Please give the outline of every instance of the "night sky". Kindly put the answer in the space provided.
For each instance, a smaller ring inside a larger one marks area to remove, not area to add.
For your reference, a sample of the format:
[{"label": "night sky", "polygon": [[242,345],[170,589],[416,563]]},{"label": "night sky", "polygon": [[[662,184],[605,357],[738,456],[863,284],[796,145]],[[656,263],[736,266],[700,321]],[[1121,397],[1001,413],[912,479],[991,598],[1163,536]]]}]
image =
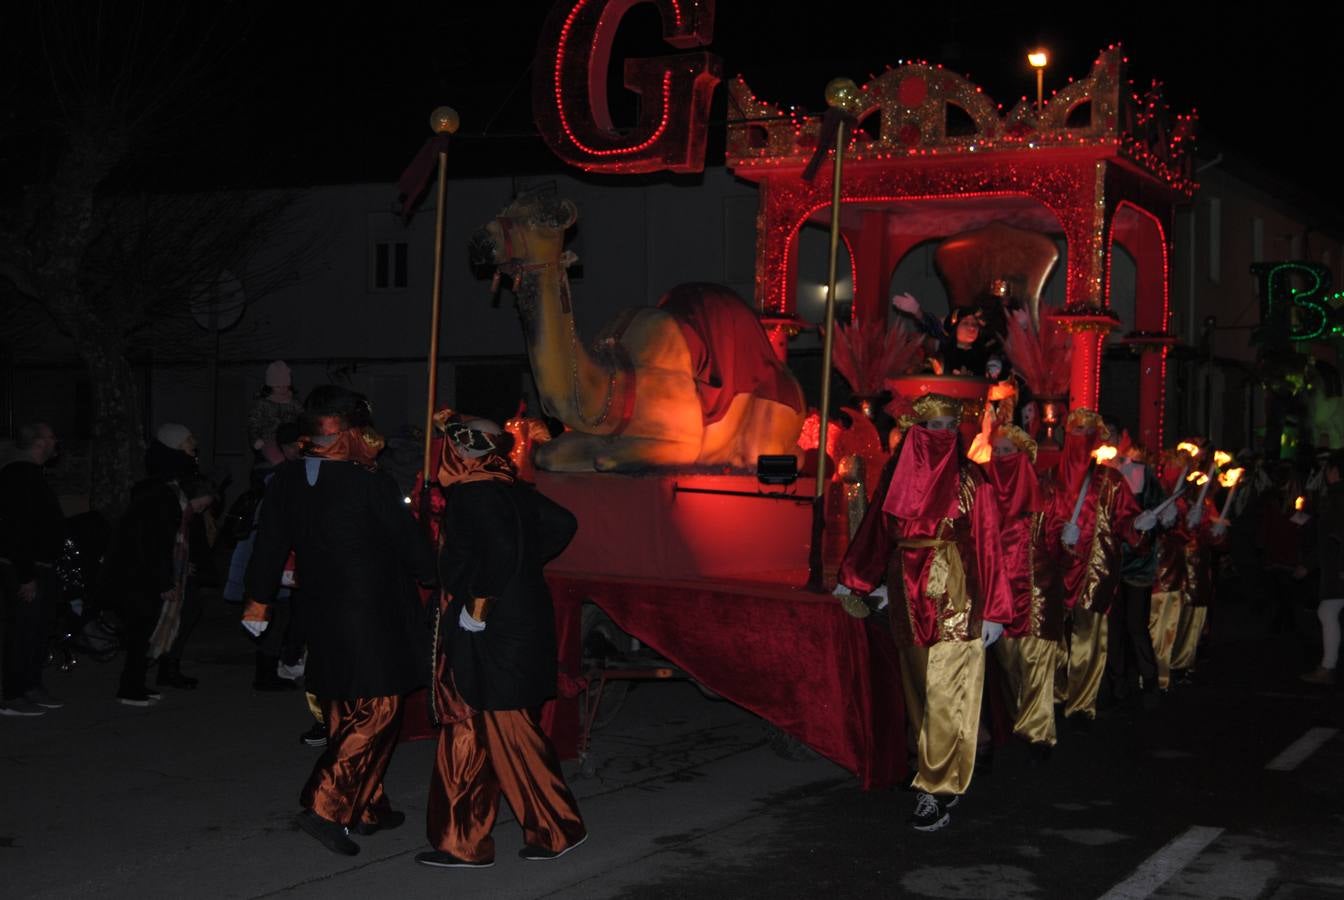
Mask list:
[{"label": "night sky", "polygon": [[[529,65],[549,2],[445,3],[429,8],[344,1],[315,5],[238,2],[223,5],[105,4],[100,38],[106,60],[132,59],[147,90],[185,84],[156,114],[158,125],[118,174],[121,184],[187,189],[394,180],[426,136],[428,111],[444,102],[460,110],[463,125],[453,155],[454,175],[529,174],[562,168],[536,135],[531,121]],[[924,59],[967,74],[1008,110],[1035,86],[1024,53],[1039,44],[1052,51],[1046,91],[1086,75],[1100,49],[1120,40],[1131,59],[1130,75],[1140,87],[1160,77],[1175,112],[1199,109],[1201,153],[1222,153],[1264,167],[1310,197],[1344,206],[1344,188],[1335,174],[1337,152],[1328,135],[1340,118],[1341,86],[1333,58],[1344,14],[1308,15],[1282,3],[1278,20],[1257,20],[1195,4],[1167,4],[1162,19],[1139,18],[1138,5],[1000,5],[988,11],[972,4],[817,4],[814,8],[744,0],[718,0],[713,50],[723,58],[726,78],[742,73],[759,97],[820,111],[825,82],[842,74],[860,82],[903,59]],[[4,144],[5,181],[10,189],[48,166],[61,145],[49,94],[50,60],[89,24],[87,15],[56,16],[15,7],[6,13],[5,66],[10,80]],[[660,43],[654,7],[636,5],[621,28],[616,56],[673,52]],[[708,163],[722,162],[725,90],[717,90]],[[171,74],[184,57],[198,73],[186,81]]]}]

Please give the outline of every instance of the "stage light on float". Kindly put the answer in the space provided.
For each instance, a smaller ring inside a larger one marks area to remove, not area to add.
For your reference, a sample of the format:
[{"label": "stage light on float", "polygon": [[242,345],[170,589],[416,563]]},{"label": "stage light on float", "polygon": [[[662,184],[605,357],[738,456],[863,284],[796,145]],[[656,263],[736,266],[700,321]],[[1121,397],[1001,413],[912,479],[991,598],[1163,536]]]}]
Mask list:
[{"label": "stage light on float", "polygon": [[757,458],[757,476],[760,484],[779,485],[787,485],[792,484],[797,480],[798,474],[797,458],[789,453],[784,455],[762,455]]}]

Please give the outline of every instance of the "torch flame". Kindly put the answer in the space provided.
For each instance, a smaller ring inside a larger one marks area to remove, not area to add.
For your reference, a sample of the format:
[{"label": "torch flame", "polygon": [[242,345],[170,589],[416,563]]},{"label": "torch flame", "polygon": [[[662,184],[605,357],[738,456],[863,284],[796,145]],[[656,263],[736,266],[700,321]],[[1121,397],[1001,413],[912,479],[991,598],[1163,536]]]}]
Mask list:
[{"label": "torch flame", "polygon": [[1208,482],[1209,478],[1207,473],[1195,471],[1191,473],[1186,480],[1191,483],[1197,486],[1202,486]]},{"label": "torch flame", "polygon": [[1098,463],[1103,464],[1116,457],[1118,452],[1115,446],[1103,444],[1095,449],[1092,454],[1093,457]]},{"label": "torch flame", "polygon": [[1182,442],[1177,445],[1176,451],[1185,453],[1193,458],[1197,457],[1199,454],[1199,447],[1193,443],[1189,442]]},{"label": "torch flame", "polygon": [[1230,488],[1236,485],[1240,480],[1245,470],[1239,467],[1220,473],[1218,477],[1220,485],[1226,488]]},{"label": "torch flame", "polygon": [[1223,451],[1214,451],[1214,460],[1216,467],[1221,468],[1225,466],[1232,461],[1233,458],[1231,454]]},{"label": "torch flame", "polygon": [[1303,511],[1305,504],[1305,496],[1298,496],[1295,501],[1294,508],[1298,511]]}]

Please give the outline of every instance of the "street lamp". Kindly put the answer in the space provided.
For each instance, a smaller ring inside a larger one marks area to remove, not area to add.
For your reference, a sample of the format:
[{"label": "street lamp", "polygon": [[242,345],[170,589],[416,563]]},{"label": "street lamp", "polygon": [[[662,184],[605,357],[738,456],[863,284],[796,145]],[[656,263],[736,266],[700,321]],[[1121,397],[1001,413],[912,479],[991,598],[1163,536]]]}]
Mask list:
[{"label": "street lamp", "polygon": [[1038,116],[1043,108],[1043,72],[1048,63],[1048,53],[1043,49],[1038,49],[1028,53],[1028,63],[1036,70],[1037,102]]}]

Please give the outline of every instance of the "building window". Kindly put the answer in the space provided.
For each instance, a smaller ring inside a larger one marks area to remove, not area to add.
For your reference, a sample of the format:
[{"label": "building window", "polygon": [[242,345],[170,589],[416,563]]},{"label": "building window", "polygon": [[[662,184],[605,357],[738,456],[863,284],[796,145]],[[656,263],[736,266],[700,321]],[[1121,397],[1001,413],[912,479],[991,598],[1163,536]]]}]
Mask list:
[{"label": "building window", "polygon": [[408,257],[408,246],[407,242],[379,241],[372,244],[371,261],[371,289],[376,291],[405,289],[407,285]]}]

